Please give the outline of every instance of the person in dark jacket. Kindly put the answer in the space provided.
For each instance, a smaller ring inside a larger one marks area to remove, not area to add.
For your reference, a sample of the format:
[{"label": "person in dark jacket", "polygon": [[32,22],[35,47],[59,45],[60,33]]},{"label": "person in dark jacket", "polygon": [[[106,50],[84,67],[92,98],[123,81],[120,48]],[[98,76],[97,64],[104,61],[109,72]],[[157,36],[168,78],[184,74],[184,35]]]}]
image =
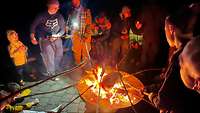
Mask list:
[{"label": "person in dark jacket", "polygon": [[199,110],[198,105],[193,103],[197,103],[200,101],[200,97],[198,93],[194,91],[187,88],[184,84],[181,79],[180,73],[179,56],[181,53],[184,47],[187,43],[190,40],[194,38],[193,35],[193,29],[194,27],[189,25],[195,25],[193,24],[197,21],[194,21],[196,17],[194,15],[192,11],[191,13],[191,8],[187,7],[172,15],[167,17],[165,21],[165,31],[168,43],[169,43],[170,47],[175,47],[176,49],[172,55],[170,59],[170,62],[166,70],[165,75],[165,79],[157,95],[152,93],[149,95],[149,99],[155,104],[155,106],[159,108],[161,113],[190,113],[193,111],[197,111]]},{"label": "person in dark jacket", "polygon": [[94,55],[97,60],[97,62],[101,64],[101,63],[105,63],[104,62],[108,56],[107,53],[108,55],[108,40],[109,40],[111,24],[110,21],[106,15],[104,11],[100,12],[98,16],[96,16],[93,24],[94,28],[93,27],[94,34],[92,38],[92,42],[94,50],[93,50],[95,53],[95,55]]},{"label": "person in dark jacket", "polygon": [[34,21],[31,27],[31,31],[30,38],[31,36],[31,41],[34,45],[38,44],[36,37],[39,38],[39,43],[44,64],[45,64],[47,71],[50,75],[53,75],[61,70],[60,66],[61,60],[63,56],[63,49],[61,36],[65,33],[65,22],[63,16],[58,12],[59,8],[59,4],[58,0],[48,0],[48,5],[47,3],[48,10],[38,16]]},{"label": "person in dark jacket", "polygon": [[127,55],[129,48],[129,33],[130,25],[131,9],[127,6],[123,6],[121,12],[119,14],[113,21],[110,34],[111,36],[111,60],[112,66],[114,66],[119,63],[119,62],[123,57]]}]

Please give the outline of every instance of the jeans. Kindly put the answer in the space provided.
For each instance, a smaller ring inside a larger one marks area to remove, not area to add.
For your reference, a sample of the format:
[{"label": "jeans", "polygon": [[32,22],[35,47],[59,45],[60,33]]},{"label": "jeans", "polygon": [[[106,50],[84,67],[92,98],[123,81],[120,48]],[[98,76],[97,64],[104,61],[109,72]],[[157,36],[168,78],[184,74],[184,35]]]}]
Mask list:
[{"label": "jeans", "polygon": [[67,51],[73,50],[72,49],[72,42],[71,38],[68,38],[64,40],[64,44],[63,44],[65,49],[66,47],[68,50]]},{"label": "jeans", "polygon": [[63,56],[63,52],[62,39],[58,39],[52,42],[51,42],[48,40],[44,39],[40,39],[40,46],[42,58],[46,68],[47,72],[51,74],[55,74],[55,73],[60,71],[61,69],[60,64]]},{"label": "jeans", "polygon": [[27,65],[23,65],[19,66],[16,66],[17,73],[20,75],[17,77],[18,81],[23,80],[24,77],[23,76],[25,72],[25,68],[27,68],[25,66]]},{"label": "jeans", "polygon": [[74,64],[74,59],[72,49],[72,42],[71,38],[67,38],[69,39],[65,39],[64,42],[63,46],[65,47],[63,47],[65,50],[62,61],[62,66],[64,69],[68,69],[72,67]]},{"label": "jeans", "polygon": [[124,40],[119,37],[117,37],[113,39],[111,43],[112,43],[111,48],[111,56],[112,60],[111,58],[112,64],[114,66],[119,63],[120,63],[121,60],[128,54],[129,48],[129,41],[128,39]]}]

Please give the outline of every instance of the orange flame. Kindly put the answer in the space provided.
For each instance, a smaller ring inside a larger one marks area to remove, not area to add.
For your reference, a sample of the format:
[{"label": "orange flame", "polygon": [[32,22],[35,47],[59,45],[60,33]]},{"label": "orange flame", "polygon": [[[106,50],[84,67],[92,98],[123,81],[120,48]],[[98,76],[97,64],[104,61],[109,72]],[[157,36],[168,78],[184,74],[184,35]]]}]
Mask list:
[{"label": "orange flame", "polygon": [[[101,80],[102,79],[104,78],[101,78],[102,71],[103,71],[102,67],[97,67],[97,71],[96,69],[95,73],[97,77],[94,77],[96,78],[92,80],[90,79],[85,79],[85,81],[86,85],[90,86],[93,85],[93,87],[91,89],[93,93],[97,96],[98,96],[99,90],[99,86],[101,89],[100,95],[101,99],[108,99],[111,105],[112,104],[118,104],[121,102],[119,101],[124,102],[129,102],[128,96],[124,93],[119,93],[120,90],[124,90],[123,84],[120,82],[115,83],[110,89],[106,90],[103,87],[102,89]],[[106,73],[104,73],[102,77],[109,76],[111,76]]]}]

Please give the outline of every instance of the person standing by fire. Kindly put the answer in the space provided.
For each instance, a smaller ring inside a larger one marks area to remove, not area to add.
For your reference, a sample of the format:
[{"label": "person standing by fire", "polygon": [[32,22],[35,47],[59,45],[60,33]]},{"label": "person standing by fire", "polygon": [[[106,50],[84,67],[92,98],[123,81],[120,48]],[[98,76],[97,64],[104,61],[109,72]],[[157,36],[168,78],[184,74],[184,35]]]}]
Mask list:
[{"label": "person standing by fire", "polygon": [[106,60],[101,58],[107,58],[108,54],[108,41],[110,34],[111,23],[110,22],[106,16],[105,12],[103,12],[103,11],[99,13],[99,15],[95,17],[94,26],[94,35],[92,39],[93,39],[93,44],[95,49],[94,50],[96,54],[95,55],[96,59],[97,57],[98,63],[102,62],[102,60]]},{"label": "person standing by fire", "polygon": [[61,60],[63,56],[63,52],[62,39],[60,38],[65,32],[65,22],[63,16],[58,12],[59,8],[59,4],[58,0],[48,0],[47,6],[48,8],[48,10],[38,16],[34,21],[31,27],[31,32],[30,36],[31,38],[31,42],[35,45],[37,45],[38,43],[36,37],[39,38],[39,44],[41,50],[41,55],[43,59],[43,61],[46,67],[48,75],[53,75],[55,74],[61,70],[60,65]]},{"label": "person standing by fire", "polygon": [[72,49],[74,56],[75,62],[76,64],[80,64],[82,60],[89,59],[90,57],[89,52],[91,49],[91,36],[92,32],[91,30],[92,18],[90,10],[82,6],[80,0],[72,0],[72,7],[68,15],[67,24],[67,28],[68,32],[70,32],[72,36]]},{"label": "person standing by fire", "polygon": [[129,48],[129,39],[128,32],[129,34],[130,25],[131,9],[127,6],[123,6],[121,11],[117,17],[118,18],[115,18],[112,24],[111,31],[111,62],[112,64],[110,65],[114,66],[126,55],[127,55]]},{"label": "person standing by fire", "polygon": [[[129,31],[129,38],[130,42],[129,40],[130,49],[128,55],[129,57],[123,62],[125,62],[123,66],[121,66],[125,68],[123,69],[131,70],[131,72],[133,72],[139,69],[141,64],[141,55],[142,51],[143,39],[143,30],[144,28],[142,23],[140,19],[138,17],[137,19],[132,21],[133,23],[131,25],[131,29]],[[135,67],[134,69],[131,67]]]}]

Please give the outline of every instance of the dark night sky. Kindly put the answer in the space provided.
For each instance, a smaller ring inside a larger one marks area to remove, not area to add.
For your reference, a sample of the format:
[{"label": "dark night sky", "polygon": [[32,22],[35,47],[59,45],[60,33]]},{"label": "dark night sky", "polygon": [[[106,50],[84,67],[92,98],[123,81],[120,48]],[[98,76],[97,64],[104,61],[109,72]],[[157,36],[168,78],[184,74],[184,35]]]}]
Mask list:
[{"label": "dark night sky", "polygon": [[[0,20],[1,35],[3,29],[3,33],[5,29],[12,28],[18,29],[23,31],[23,29],[27,30],[29,28],[30,24],[34,18],[37,14],[45,9],[45,4],[46,0],[2,0],[1,3],[0,11],[1,17],[0,15],[1,22]],[[165,7],[171,10],[178,4],[190,3],[193,1],[197,1],[199,0],[84,0],[87,4],[91,9],[94,15],[98,10],[106,10],[110,12],[111,14],[116,12],[116,9],[120,9],[117,7],[119,7],[124,4],[128,4],[135,8],[142,6],[143,6],[143,4],[151,3],[153,4],[158,3],[156,4],[161,4],[165,5]],[[70,0],[58,0],[61,2],[62,6],[67,4]],[[160,3],[160,1],[164,2],[162,3]]]},{"label": "dark night sky", "polygon": [[[29,32],[30,25],[33,20],[38,13],[44,10],[45,10],[46,6],[45,7],[46,0],[1,0],[0,3],[1,4],[0,11],[1,16],[0,17],[0,37],[5,37],[5,31],[8,29],[15,29],[23,39],[28,36]],[[199,1],[197,0],[83,0],[86,5],[90,8],[94,16],[99,10],[106,10],[110,16],[117,13],[117,9],[118,11],[122,5],[127,4],[132,7],[133,11],[133,12],[140,8],[144,7],[148,4],[158,4],[165,8],[169,11],[173,11],[177,7],[180,5],[184,4],[188,4],[192,2],[193,1]],[[59,0],[61,4],[61,9],[64,10],[68,5],[70,0]]]}]

